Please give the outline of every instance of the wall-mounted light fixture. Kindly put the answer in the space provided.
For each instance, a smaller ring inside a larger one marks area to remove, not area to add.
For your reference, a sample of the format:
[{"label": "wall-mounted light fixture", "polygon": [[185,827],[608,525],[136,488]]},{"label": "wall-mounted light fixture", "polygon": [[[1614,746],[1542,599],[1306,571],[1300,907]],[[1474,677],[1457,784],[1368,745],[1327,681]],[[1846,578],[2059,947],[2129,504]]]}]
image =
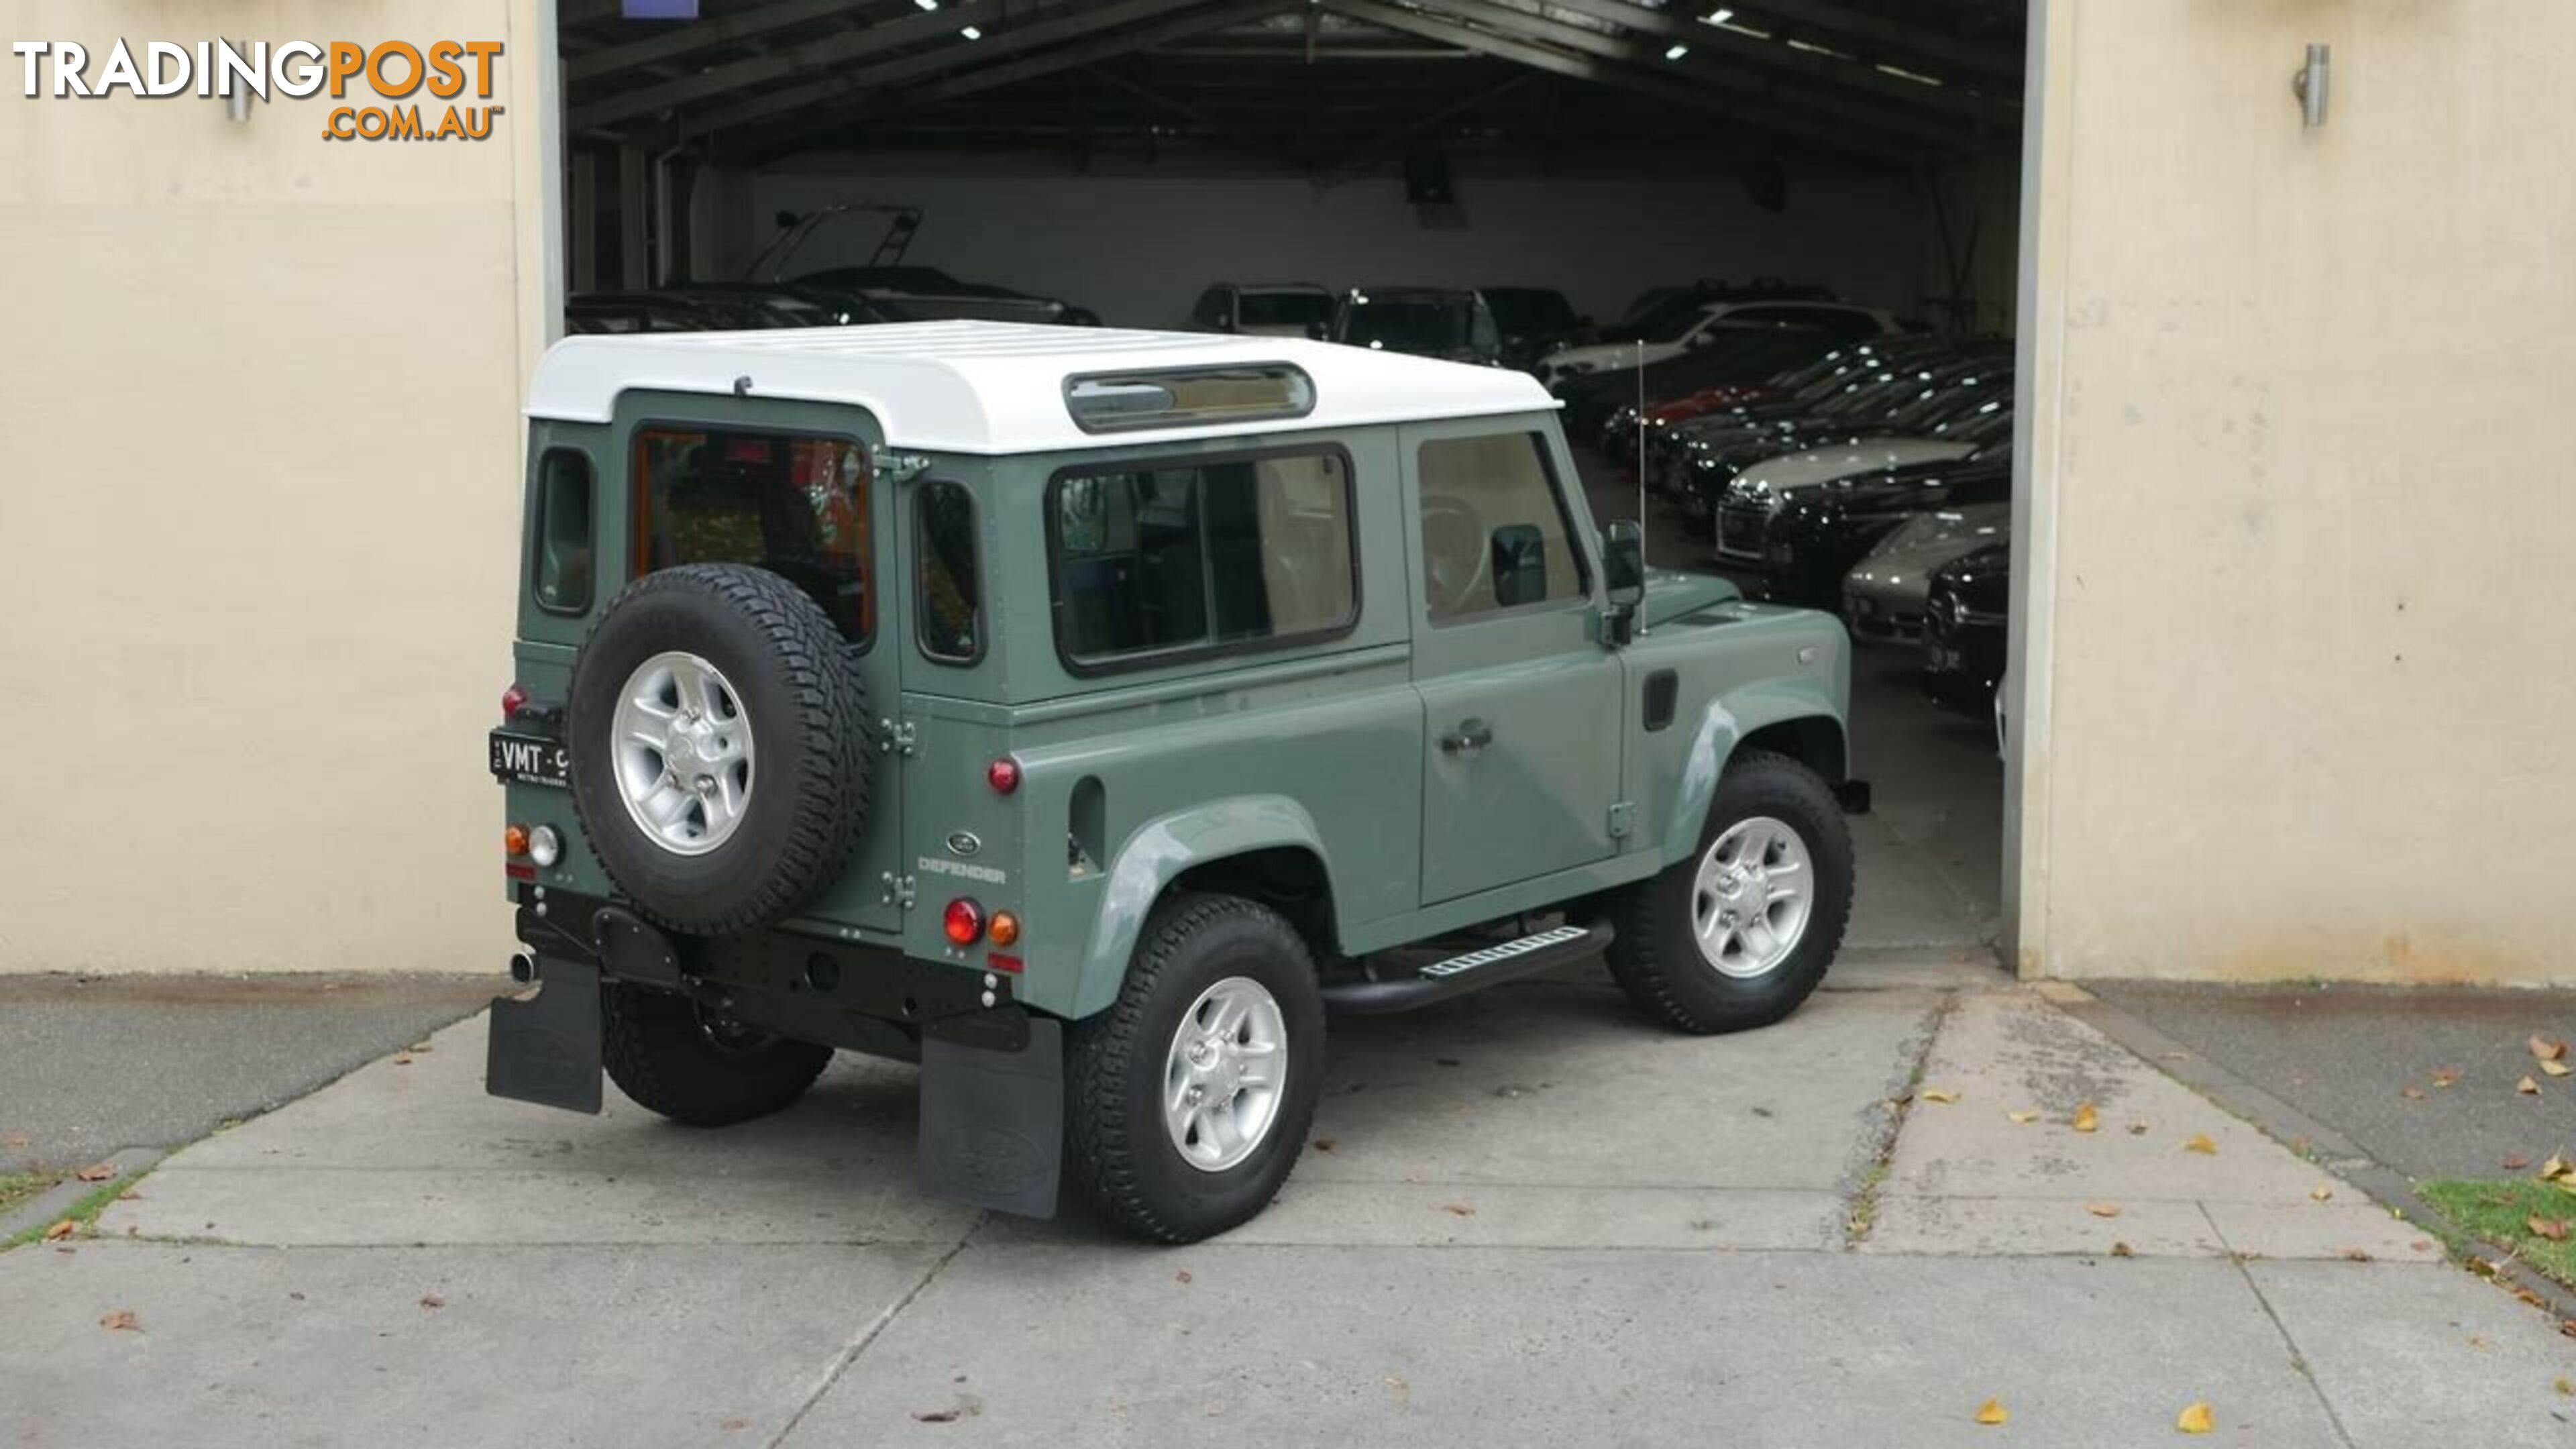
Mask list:
[{"label": "wall-mounted light fixture", "polygon": [[2310,43],[2306,48],[2305,64],[2293,76],[2292,90],[2302,103],[2304,124],[2308,128],[2322,127],[2327,121],[2330,68],[2330,46],[2322,43]]}]

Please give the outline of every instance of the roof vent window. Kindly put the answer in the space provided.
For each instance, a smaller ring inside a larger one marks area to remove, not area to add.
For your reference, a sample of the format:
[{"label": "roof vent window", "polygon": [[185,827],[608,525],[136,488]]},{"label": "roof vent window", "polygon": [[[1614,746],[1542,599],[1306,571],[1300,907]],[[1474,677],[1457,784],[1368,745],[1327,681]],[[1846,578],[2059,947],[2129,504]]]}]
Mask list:
[{"label": "roof vent window", "polygon": [[1069,416],[1083,431],[1098,433],[1302,417],[1314,410],[1315,393],[1312,381],[1301,369],[1283,364],[1258,364],[1248,366],[1080,375],[1066,380],[1065,395]]}]

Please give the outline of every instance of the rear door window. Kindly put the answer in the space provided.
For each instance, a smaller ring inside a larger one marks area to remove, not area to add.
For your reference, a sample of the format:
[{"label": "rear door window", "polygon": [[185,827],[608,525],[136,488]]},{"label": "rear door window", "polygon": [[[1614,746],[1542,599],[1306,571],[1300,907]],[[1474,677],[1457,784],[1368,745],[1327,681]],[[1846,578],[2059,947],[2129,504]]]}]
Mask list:
[{"label": "rear door window", "polygon": [[871,461],[862,443],[843,437],[653,424],[636,433],[633,450],[636,574],[692,563],[727,562],[757,565],[786,578],[813,597],[851,643],[864,646],[873,638],[875,619],[874,561],[869,504]]},{"label": "rear door window", "polygon": [[981,658],[983,633],[978,546],[973,494],[962,484],[936,480],[922,484],[913,495],[919,645],[924,656],[939,663],[968,664]]}]

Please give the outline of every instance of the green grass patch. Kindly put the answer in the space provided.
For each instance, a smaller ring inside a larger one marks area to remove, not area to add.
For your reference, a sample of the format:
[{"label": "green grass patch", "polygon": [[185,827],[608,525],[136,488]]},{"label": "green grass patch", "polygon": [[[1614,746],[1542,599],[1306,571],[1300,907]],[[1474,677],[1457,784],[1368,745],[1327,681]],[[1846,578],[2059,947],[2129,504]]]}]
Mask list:
[{"label": "green grass patch", "polygon": [[53,1187],[68,1174],[61,1172],[24,1171],[20,1172],[0,1172],[0,1214],[5,1214]]},{"label": "green grass patch", "polygon": [[[2417,1184],[2418,1193],[2450,1219],[2459,1230],[2518,1258],[2561,1283],[2576,1285],[2576,1196],[2545,1182],[2522,1178],[2494,1179],[2457,1178],[2428,1180]],[[2570,1223],[2569,1237],[2556,1241],[2530,1229],[2532,1220]]]},{"label": "green grass patch", "polygon": [[42,1240],[46,1232],[58,1222],[68,1218],[84,1232],[93,1224],[98,1215],[126,1189],[138,1182],[146,1174],[137,1172],[106,1182],[74,1203],[70,1209],[58,1217],[33,1226],[0,1243],[0,1252]]}]

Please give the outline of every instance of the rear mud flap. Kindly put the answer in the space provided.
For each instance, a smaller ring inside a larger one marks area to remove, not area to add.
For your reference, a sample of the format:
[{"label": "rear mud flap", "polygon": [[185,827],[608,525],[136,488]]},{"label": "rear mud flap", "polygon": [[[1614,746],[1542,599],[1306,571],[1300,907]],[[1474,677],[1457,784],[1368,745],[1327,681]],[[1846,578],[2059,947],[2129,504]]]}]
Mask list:
[{"label": "rear mud flap", "polygon": [[1024,1039],[1014,1045],[1018,1033],[925,1034],[922,1044],[917,1184],[926,1195],[1028,1217],[1047,1218],[1055,1213],[1062,1156],[1064,1080],[1061,1024],[1051,1018],[1027,1017]]},{"label": "rear mud flap", "polygon": [[551,960],[544,964],[540,988],[532,999],[495,998],[490,1014],[486,1079],[487,1092],[495,1096],[594,1114],[602,1109],[602,1025],[599,970],[591,965]]}]

